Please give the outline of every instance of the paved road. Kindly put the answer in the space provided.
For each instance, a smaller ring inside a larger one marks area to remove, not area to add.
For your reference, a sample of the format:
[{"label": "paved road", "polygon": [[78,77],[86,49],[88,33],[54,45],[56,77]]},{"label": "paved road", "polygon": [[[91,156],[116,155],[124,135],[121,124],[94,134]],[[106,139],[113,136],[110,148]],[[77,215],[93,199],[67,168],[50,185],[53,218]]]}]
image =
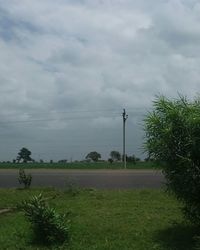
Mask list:
[{"label": "paved road", "polygon": [[[112,189],[120,189],[143,188],[160,188],[164,182],[164,178],[161,171],[147,170],[55,170],[49,170],[43,169],[37,170],[26,170],[26,173],[31,173],[33,178],[32,186],[50,186],[63,188],[67,187],[70,182],[80,187],[85,187]],[[19,187],[18,180],[18,170],[4,170],[0,169],[0,188]]]}]

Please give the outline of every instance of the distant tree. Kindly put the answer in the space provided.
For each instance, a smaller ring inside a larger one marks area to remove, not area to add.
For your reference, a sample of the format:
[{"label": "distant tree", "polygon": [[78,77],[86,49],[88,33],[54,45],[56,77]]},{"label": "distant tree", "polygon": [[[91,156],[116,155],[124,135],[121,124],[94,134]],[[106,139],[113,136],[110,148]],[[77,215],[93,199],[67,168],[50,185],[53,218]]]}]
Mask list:
[{"label": "distant tree", "polygon": [[112,164],[113,163],[113,159],[111,157],[110,159],[109,157],[108,162]]},{"label": "distant tree", "polygon": [[58,163],[67,163],[69,161],[66,159],[62,159],[64,160],[59,160]]},{"label": "distant tree", "polygon": [[16,163],[16,159],[13,159],[13,163]]},{"label": "distant tree", "polygon": [[126,161],[134,164],[136,163],[136,159],[135,155],[131,155],[133,156],[127,156]]},{"label": "distant tree", "polygon": [[101,158],[101,154],[97,153],[99,152],[94,151],[89,153],[88,153],[86,157],[86,159],[90,159],[94,161],[95,162],[96,162]]},{"label": "distant tree", "polygon": [[50,160],[51,165],[53,162],[53,160]]},{"label": "distant tree", "polygon": [[117,151],[111,151],[110,154],[111,159],[114,161],[120,161],[121,160],[121,156],[119,152]]},{"label": "distant tree", "polygon": [[42,159],[41,158],[39,162],[41,163],[44,163],[44,160]]},{"label": "distant tree", "polygon": [[138,162],[142,161],[141,160],[139,157],[135,157],[135,161]]},{"label": "distant tree", "polygon": [[30,152],[27,148],[23,147],[18,154],[17,159],[18,164],[22,159],[23,161],[23,163],[27,163],[28,161],[32,161],[32,158],[30,157],[31,155],[31,150]]}]

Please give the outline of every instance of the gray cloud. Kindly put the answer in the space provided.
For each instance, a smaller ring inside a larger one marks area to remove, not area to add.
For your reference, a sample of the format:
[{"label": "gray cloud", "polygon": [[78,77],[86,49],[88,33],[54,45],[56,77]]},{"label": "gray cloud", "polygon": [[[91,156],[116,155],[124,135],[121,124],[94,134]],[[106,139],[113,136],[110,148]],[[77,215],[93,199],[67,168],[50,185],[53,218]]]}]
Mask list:
[{"label": "gray cloud", "polygon": [[122,145],[122,108],[126,108],[129,115],[127,122],[127,147],[128,153],[143,154],[141,149],[143,136],[142,121],[145,113],[150,107],[155,95],[159,93],[172,97],[177,96],[178,92],[191,97],[196,96],[199,91],[200,67],[200,61],[199,57],[200,47],[199,43],[200,35],[199,21],[200,5],[197,1],[166,0],[144,1],[119,0],[115,1],[93,0],[72,1],[66,0],[52,1],[0,0],[0,52],[1,56],[0,67],[0,101],[1,133],[0,159],[4,160],[13,158],[22,146],[27,146],[32,150],[36,158],[52,159],[67,158],[81,159],[89,150],[97,150],[106,158],[113,148],[121,151]]}]

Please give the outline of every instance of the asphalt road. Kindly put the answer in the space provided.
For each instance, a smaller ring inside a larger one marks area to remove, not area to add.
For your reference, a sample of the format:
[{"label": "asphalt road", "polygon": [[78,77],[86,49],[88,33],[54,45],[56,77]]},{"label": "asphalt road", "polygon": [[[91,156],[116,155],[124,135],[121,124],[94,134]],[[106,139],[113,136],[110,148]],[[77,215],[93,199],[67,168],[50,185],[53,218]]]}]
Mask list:
[{"label": "asphalt road", "polygon": [[[165,181],[161,171],[147,170],[58,170],[54,169],[52,170],[42,169],[38,170],[35,169],[31,170],[26,170],[26,173],[31,173],[32,177],[32,186],[50,186],[62,188],[68,187],[70,184],[75,185],[79,187],[89,188],[112,189],[121,189],[144,188],[158,188],[162,187]],[[4,170],[0,169],[0,188],[20,187],[18,180],[18,170]]]}]

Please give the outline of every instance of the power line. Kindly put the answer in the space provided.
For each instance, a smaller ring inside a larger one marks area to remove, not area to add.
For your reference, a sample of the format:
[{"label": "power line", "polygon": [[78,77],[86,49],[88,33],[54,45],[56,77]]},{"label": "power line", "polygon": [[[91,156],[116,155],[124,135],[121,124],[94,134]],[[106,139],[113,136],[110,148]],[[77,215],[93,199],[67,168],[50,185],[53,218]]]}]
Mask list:
[{"label": "power line", "polygon": [[4,117],[7,116],[9,117],[23,115],[31,116],[38,115],[42,115],[46,114],[47,115],[60,114],[71,113],[69,114],[74,113],[88,113],[105,112],[109,112],[118,111],[118,109],[105,109],[83,110],[72,110],[74,109],[67,111],[60,111],[54,110],[47,112],[37,112],[29,113],[23,112],[25,113],[11,114],[5,114],[3,115]]},{"label": "power line", "polygon": [[[104,109],[82,110],[72,110],[74,109],[67,111],[61,111],[53,110],[49,112],[37,112],[29,113],[23,112],[25,113],[11,114],[4,114],[0,115],[0,117],[10,117],[24,115],[28,116],[41,115],[46,115],[63,114],[80,113],[90,113],[105,112],[109,113],[110,112],[117,112],[118,115],[120,113],[116,111],[120,110],[118,109]],[[129,112],[130,113],[135,113],[141,111],[139,110],[143,110],[146,108],[138,107],[136,108],[133,109],[135,110],[130,109]]]},{"label": "power line", "polygon": [[68,120],[68,121],[80,119],[93,119],[93,120],[101,118],[117,118],[120,116],[114,115],[112,116],[108,115],[110,116],[106,116],[92,117],[91,116],[85,117],[87,116],[81,117],[70,117],[54,118],[44,119],[22,120],[6,121],[0,122],[0,124],[17,123],[25,123],[40,122],[57,121],[64,120]]},{"label": "power line", "polygon": [[[99,116],[80,116],[62,117],[53,118],[37,119],[19,120],[13,120],[1,121],[0,124],[4,124],[21,123],[28,123],[41,122],[56,121],[69,120],[67,121],[86,119],[91,119],[93,120],[103,118],[118,118],[120,117],[120,113],[114,113],[107,115],[99,114]],[[130,112],[128,113],[135,114],[136,114],[136,112]],[[145,114],[140,114],[143,115]]]}]

